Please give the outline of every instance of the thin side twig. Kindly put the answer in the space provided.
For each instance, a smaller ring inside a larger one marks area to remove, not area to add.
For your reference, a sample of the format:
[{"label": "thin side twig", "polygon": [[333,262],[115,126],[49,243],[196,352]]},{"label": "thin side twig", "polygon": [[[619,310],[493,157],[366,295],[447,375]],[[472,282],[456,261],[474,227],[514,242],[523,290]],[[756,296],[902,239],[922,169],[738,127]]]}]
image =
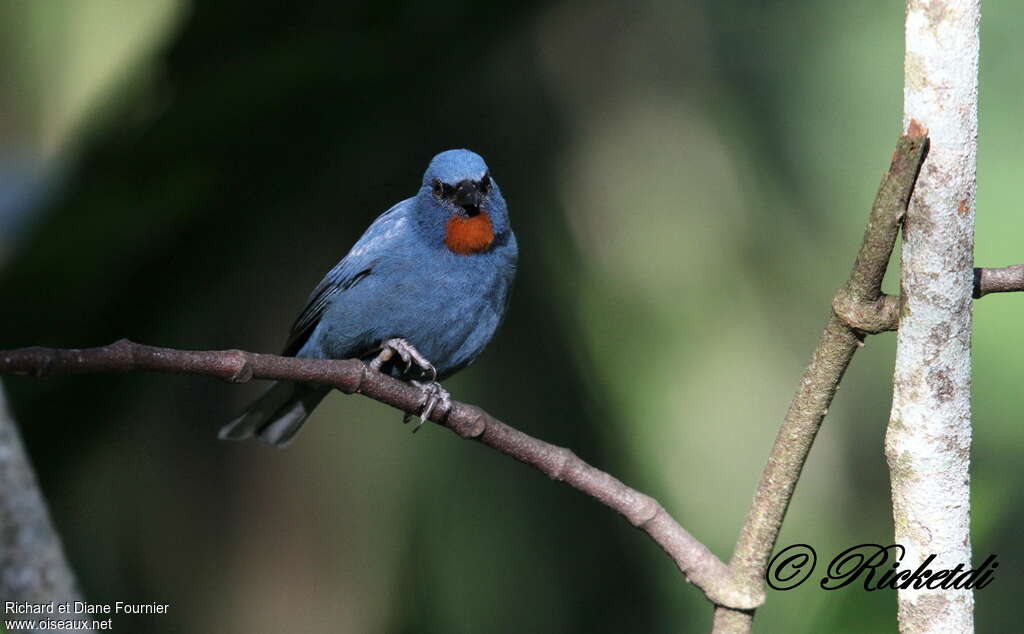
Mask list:
[{"label": "thin side twig", "polygon": [[973,297],[977,299],[991,293],[1024,291],[1024,263],[1000,268],[974,268],[974,282]]},{"label": "thin side twig", "polygon": [[[255,379],[289,380],[330,385],[347,394],[358,393],[404,411],[416,411],[423,394],[414,386],[370,369],[358,360],[302,359],[234,350],[216,351],[189,351],[148,346],[122,340],[108,346],[84,349],[25,348],[0,352],[0,374],[17,374],[41,377],[57,372],[86,373],[144,370],[212,376],[235,384]],[[712,603],[743,609],[753,608],[763,602],[763,592],[758,588],[739,590],[733,586],[727,566],[671,517],[657,501],[580,459],[569,450],[532,437],[503,423],[476,406],[454,401],[447,416],[435,409],[429,420],[447,427],[463,438],[473,439],[516,459],[592,497],[621,514],[632,524],[647,533],[674,561],[687,580],[702,590]]]},{"label": "thin side twig", "polygon": [[[889,170],[883,178],[874,202],[861,246],[847,283],[838,292],[833,303],[833,311],[802,378],[776,439],[730,561],[730,569],[736,583],[748,591],[763,590],[765,571],[805,461],[841,379],[853,356],[866,334],[892,329],[898,309],[898,301],[881,293],[881,283],[922,163],[927,153],[928,140],[921,130],[900,138]],[[717,634],[750,632],[754,611],[716,606],[713,630]]]}]

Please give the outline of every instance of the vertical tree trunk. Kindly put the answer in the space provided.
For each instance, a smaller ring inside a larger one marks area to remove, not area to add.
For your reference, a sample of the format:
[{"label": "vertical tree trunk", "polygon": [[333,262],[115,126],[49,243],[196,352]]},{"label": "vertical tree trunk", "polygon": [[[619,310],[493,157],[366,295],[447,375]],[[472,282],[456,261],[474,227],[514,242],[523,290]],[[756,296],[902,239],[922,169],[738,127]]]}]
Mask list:
[{"label": "vertical tree trunk", "polygon": [[[906,18],[904,129],[921,124],[928,130],[932,145],[913,196],[904,227],[901,288],[903,303],[898,333],[892,413],[886,437],[886,451],[891,477],[896,542],[907,549],[899,570],[915,570],[931,553],[937,556],[927,567],[933,570],[971,566],[969,523],[969,460],[971,436],[971,307],[975,200],[979,0],[908,0]],[[973,631],[973,593],[969,590],[912,588],[898,591],[899,630],[904,633]]]}]

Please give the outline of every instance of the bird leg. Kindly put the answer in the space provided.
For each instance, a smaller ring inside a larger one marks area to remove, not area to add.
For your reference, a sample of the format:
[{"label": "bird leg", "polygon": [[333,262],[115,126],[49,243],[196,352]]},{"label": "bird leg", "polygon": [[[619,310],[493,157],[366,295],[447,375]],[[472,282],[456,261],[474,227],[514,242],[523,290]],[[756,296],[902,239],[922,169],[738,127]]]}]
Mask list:
[{"label": "bird leg", "polygon": [[[422,400],[417,407],[419,422],[413,430],[414,434],[427,420],[437,407],[447,415],[452,406],[450,394],[436,380],[437,374],[436,369],[415,347],[404,338],[392,338],[382,342],[379,353],[369,364],[373,370],[380,371],[383,365],[393,360],[396,355],[406,364],[403,373],[407,374],[415,363],[426,381],[410,379],[411,383],[422,390],[423,394]],[[408,423],[415,412],[407,412],[403,418],[403,422]]]},{"label": "bird leg", "polygon": [[380,371],[383,364],[391,360],[396,355],[406,364],[403,373],[407,374],[414,363],[431,383],[436,379],[437,373],[435,368],[414,346],[405,339],[400,337],[385,340],[381,343],[380,352],[370,363],[370,367],[376,371]]},{"label": "bird leg", "polygon": [[[417,432],[428,419],[435,408],[440,408],[446,417],[452,406],[450,393],[442,387],[440,383],[432,380],[424,382],[412,380],[410,382],[423,391],[423,398],[419,406],[419,422],[413,430],[413,433]],[[407,423],[411,418],[413,413],[406,413],[402,421]]]}]

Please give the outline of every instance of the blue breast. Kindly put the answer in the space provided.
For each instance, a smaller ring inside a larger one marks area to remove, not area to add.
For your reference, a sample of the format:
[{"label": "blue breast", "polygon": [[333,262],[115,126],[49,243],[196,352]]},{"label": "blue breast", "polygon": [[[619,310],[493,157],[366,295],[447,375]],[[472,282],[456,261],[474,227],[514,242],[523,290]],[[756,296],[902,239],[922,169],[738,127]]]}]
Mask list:
[{"label": "blue breast", "polygon": [[434,248],[419,243],[395,244],[388,257],[376,262],[373,270],[356,284],[336,295],[298,356],[324,358],[352,358],[379,341],[393,337],[404,337],[435,365],[440,379],[444,378],[472,362],[488,344],[502,320],[508,303],[514,273],[517,247],[510,230],[504,239],[495,243],[488,252],[470,255],[457,255],[444,248]]}]

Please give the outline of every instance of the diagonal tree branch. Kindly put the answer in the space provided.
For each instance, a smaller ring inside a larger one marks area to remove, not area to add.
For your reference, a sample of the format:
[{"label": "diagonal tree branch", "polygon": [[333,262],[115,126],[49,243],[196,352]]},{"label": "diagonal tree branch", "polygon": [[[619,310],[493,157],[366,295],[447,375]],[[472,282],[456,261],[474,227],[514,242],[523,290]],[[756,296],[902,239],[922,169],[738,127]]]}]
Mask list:
[{"label": "diagonal tree branch", "polygon": [[[909,135],[900,138],[889,170],[883,178],[873,205],[860,249],[846,285],[838,291],[833,303],[833,312],[814,351],[778,434],[738,539],[730,564],[735,582],[749,592],[763,589],[766,568],[805,461],[841,379],[865,334],[886,331],[898,312],[898,299],[882,295],[881,285],[895,241],[922,163],[927,153],[928,141],[923,130],[912,128]],[[750,632],[754,611],[718,606],[715,610],[713,631],[717,634]]]},{"label": "diagonal tree branch", "polygon": [[[3,391],[0,385],[0,482],[4,483],[0,491],[0,596],[3,602],[26,602],[32,604],[47,604],[81,600],[73,573],[65,557],[59,536],[53,525],[45,502],[16,426],[7,408]],[[20,618],[17,613],[9,613],[7,618]],[[5,604],[1,613],[7,612]]]},{"label": "diagonal tree branch", "polygon": [[[188,351],[148,346],[122,340],[108,346],[85,349],[55,349],[35,347],[0,352],[0,374],[20,374],[41,378],[53,373],[121,372],[143,370],[212,376],[233,383],[242,383],[254,379],[290,380],[330,385],[347,394],[358,393],[404,411],[416,411],[421,403],[422,393],[418,388],[371,369],[358,360],[328,360],[295,358],[233,350],[219,351]],[[763,589],[738,590],[732,585],[727,566],[674,520],[655,499],[629,487],[614,477],[586,463],[569,450],[532,437],[501,422],[477,407],[454,401],[448,416],[436,410],[429,416],[432,421],[447,427],[463,438],[476,440],[539,470],[554,480],[560,481],[592,497],[621,514],[632,524],[647,533],[673,560],[688,580],[703,591],[709,600],[718,605],[728,605],[738,609],[750,609],[763,602]]]}]

